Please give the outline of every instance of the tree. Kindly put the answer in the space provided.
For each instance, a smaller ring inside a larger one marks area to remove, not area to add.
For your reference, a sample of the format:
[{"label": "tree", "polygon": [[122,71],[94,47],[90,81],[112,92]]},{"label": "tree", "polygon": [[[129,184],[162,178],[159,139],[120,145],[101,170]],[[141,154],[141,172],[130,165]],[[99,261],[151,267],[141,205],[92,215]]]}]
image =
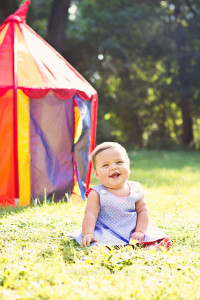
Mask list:
[{"label": "tree", "polygon": [[[70,56],[75,65],[79,67],[86,77],[96,85],[100,95],[100,124],[103,124],[102,118],[110,121],[111,131],[117,133],[116,138],[120,139],[120,131],[123,142],[133,141],[141,146],[144,135],[148,135],[147,143],[168,147],[172,144],[180,144],[181,138],[184,145],[190,145],[193,139],[193,119],[199,108],[198,104],[199,90],[198,86],[200,70],[199,52],[200,48],[199,37],[199,22],[200,2],[192,0],[158,1],[105,1],[97,2],[88,0],[79,3],[76,19],[69,25],[69,39],[72,52]],[[181,111],[182,124],[180,124],[180,113]],[[98,55],[101,55],[102,59],[98,61]],[[117,126],[116,130],[112,129]]]},{"label": "tree", "polygon": [[17,10],[18,6],[17,0],[1,0],[0,13],[0,24],[11,14],[15,12]]},{"label": "tree", "polygon": [[168,16],[167,22],[169,30],[166,25],[165,29],[165,33],[168,37],[168,54],[166,55],[165,64],[171,65],[171,75],[172,81],[171,86],[176,97],[176,101],[181,109],[182,115],[182,140],[185,145],[190,145],[193,140],[193,124],[191,108],[196,102],[195,96],[198,83],[200,78],[199,73],[200,68],[199,59],[199,29],[200,31],[199,17],[200,1],[195,1],[179,0],[172,3],[167,1],[165,3],[165,9]]},{"label": "tree", "polygon": [[66,31],[68,16],[68,10],[70,6],[71,2],[71,0],[53,0],[53,2],[49,19],[48,26],[48,34],[47,39],[50,44],[59,52],[62,53],[64,49],[64,45],[66,40]]}]

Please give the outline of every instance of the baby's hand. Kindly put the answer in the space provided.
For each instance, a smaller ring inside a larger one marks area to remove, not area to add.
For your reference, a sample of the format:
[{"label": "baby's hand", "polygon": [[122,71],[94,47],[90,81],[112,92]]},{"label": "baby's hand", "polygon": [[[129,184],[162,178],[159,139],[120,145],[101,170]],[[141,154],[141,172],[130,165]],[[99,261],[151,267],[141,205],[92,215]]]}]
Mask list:
[{"label": "baby's hand", "polygon": [[141,232],[135,232],[131,234],[130,239],[134,240],[138,240],[139,242],[143,242],[145,234]]},{"label": "baby's hand", "polygon": [[85,247],[90,245],[91,242],[98,242],[96,238],[95,238],[93,234],[86,234],[83,238],[82,243],[81,241],[81,246]]}]

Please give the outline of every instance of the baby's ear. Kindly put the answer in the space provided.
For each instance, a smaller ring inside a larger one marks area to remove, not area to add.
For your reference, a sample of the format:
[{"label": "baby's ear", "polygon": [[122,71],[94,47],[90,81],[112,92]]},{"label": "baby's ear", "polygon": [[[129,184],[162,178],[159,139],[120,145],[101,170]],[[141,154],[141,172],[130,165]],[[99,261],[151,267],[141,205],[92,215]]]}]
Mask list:
[{"label": "baby's ear", "polygon": [[98,178],[98,174],[96,170],[94,168],[93,170],[96,177],[97,178]]}]

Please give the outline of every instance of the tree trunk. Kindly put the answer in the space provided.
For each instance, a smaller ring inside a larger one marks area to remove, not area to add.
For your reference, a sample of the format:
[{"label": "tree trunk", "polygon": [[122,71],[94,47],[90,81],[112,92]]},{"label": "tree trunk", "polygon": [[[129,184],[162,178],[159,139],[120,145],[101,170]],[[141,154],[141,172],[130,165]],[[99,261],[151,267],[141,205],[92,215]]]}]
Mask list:
[{"label": "tree trunk", "polygon": [[180,104],[181,106],[182,117],[183,125],[183,132],[182,137],[183,139],[183,143],[188,146],[192,143],[193,139],[193,129],[192,116],[191,118],[189,103],[187,99],[183,99]]},{"label": "tree trunk", "polygon": [[137,112],[134,112],[132,116],[132,133],[130,142],[134,145],[138,146],[139,148],[143,147],[143,140],[142,136],[143,132],[141,125],[141,123],[139,119],[139,116]]},{"label": "tree trunk", "polygon": [[70,6],[71,2],[71,0],[54,0],[53,3],[48,25],[48,41],[58,52],[63,53],[65,41],[66,40],[65,33],[68,17],[68,10]]},{"label": "tree trunk", "polygon": [[190,85],[188,81],[188,69],[189,61],[185,59],[188,57],[188,42],[187,33],[184,27],[181,22],[181,4],[177,4],[174,12],[176,17],[177,26],[176,27],[176,40],[177,60],[179,72],[179,80],[180,84],[179,91],[180,106],[182,114],[182,140],[185,145],[190,146],[193,140],[193,132],[192,119],[190,111],[189,101],[188,100],[190,96]]}]

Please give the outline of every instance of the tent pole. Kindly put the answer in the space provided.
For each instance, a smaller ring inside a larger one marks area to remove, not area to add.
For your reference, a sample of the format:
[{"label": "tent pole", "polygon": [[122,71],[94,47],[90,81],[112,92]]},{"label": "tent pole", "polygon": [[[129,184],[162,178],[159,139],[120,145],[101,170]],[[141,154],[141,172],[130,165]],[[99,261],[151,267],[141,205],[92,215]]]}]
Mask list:
[{"label": "tent pole", "polygon": [[18,168],[18,142],[17,123],[17,71],[15,55],[15,22],[12,22],[12,47],[13,51],[12,55],[13,69],[13,137],[14,157],[14,170],[15,182],[14,180],[15,188],[15,199],[17,200],[19,197],[19,187]]}]

